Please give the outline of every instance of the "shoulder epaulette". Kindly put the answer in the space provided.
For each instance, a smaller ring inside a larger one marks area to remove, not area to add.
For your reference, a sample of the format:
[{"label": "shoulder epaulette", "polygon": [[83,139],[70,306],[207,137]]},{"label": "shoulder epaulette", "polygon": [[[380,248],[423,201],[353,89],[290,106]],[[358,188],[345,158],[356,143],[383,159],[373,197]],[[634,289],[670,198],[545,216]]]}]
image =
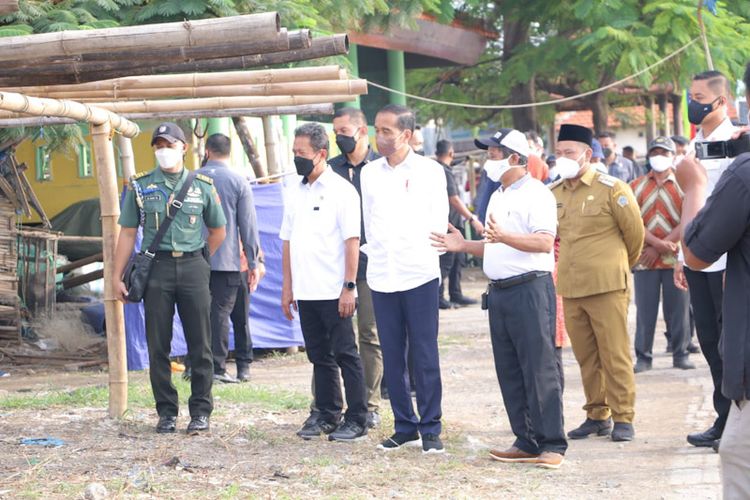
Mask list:
[{"label": "shoulder epaulette", "polygon": [[548,185],[548,187],[550,190],[554,189],[559,186],[564,182],[564,179],[561,178]]},{"label": "shoulder epaulette", "polygon": [[203,174],[196,174],[195,178],[202,181],[212,185],[214,182],[212,178]]},{"label": "shoulder epaulette", "polygon": [[618,180],[616,177],[611,176],[607,174],[600,174],[597,178],[598,181],[603,184],[609,187],[614,187]]},{"label": "shoulder epaulette", "polygon": [[130,178],[136,180],[149,174],[151,172],[137,172],[139,173],[136,173]]}]

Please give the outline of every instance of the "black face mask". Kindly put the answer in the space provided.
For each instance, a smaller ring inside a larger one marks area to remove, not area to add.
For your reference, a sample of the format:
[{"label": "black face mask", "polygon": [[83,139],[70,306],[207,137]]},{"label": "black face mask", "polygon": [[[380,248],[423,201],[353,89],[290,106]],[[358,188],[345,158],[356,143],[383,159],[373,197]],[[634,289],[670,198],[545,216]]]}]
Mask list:
[{"label": "black face mask", "polygon": [[345,154],[349,154],[353,152],[356,148],[357,140],[354,136],[348,136],[340,134],[336,134],[336,143],[341,152]]},{"label": "black face mask", "polygon": [[613,151],[609,148],[603,148],[602,150],[602,154],[603,154],[605,159],[609,158]]},{"label": "black face mask", "polygon": [[315,166],[313,161],[314,160],[302,157],[296,156],[294,158],[294,163],[298,174],[306,178],[313,170]]},{"label": "black face mask", "polygon": [[710,103],[705,104],[689,99],[688,102],[688,121],[694,125],[700,125],[707,116],[709,114],[714,110],[712,105],[721,98],[719,97]]}]

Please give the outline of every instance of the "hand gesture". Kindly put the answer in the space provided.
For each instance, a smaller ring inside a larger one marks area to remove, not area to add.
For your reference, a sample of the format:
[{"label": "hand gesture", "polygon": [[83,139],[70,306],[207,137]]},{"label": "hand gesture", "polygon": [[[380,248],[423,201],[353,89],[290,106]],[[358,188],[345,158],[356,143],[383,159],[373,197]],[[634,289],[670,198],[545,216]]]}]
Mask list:
[{"label": "hand gesture", "polygon": [[292,307],[294,311],[298,311],[297,305],[293,297],[291,287],[283,287],[282,290],[281,307],[285,317],[292,322],[294,316],[291,311]]},{"label": "hand gesture", "polygon": [[436,248],[440,252],[460,252],[462,251],[465,240],[461,232],[451,224],[448,224],[448,232],[445,234],[432,232],[430,238],[433,241],[432,246]]}]

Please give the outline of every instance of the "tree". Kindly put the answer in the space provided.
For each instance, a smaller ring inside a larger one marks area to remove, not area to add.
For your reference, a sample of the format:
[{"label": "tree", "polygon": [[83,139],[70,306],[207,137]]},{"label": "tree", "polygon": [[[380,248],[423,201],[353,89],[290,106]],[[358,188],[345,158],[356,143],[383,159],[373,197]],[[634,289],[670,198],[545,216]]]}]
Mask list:
[{"label": "tree", "polygon": [[[502,35],[500,42],[490,44],[483,58],[473,67],[415,71],[408,83],[413,90],[446,100],[487,104],[500,104],[548,100],[552,96],[572,96],[607,85],[642,69],[686,44],[699,35],[695,0],[563,0],[556,2],[537,0],[506,0],[493,6],[497,15],[486,17]],[[719,3],[716,15],[703,12],[715,65],[733,79],[740,75],[750,47],[750,5],[746,2],[732,2],[727,4]],[[686,85],[693,74],[706,68],[705,56],[700,44],[694,44],[681,55],[628,83],[644,92],[654,83],[670,83],[678,87]],[[507,121],[508,112],[492,111],[472,112],[435,105],[417,104],[425,112],[446,117],[459,124],[486,125],[491,121]],[[583,101],[594,114],[595,129],[600,130],[606,126],[610,103],[633,102],[633,98],[612,93],[597,93]],[[514,127],[523,129],[539,128],[531,111],[513,113]],[[487,5],[477,2],[464,2],[464,11],[470,15],[487,15]],[[552,109],[537,108],[540,117],[551,116]]]}]

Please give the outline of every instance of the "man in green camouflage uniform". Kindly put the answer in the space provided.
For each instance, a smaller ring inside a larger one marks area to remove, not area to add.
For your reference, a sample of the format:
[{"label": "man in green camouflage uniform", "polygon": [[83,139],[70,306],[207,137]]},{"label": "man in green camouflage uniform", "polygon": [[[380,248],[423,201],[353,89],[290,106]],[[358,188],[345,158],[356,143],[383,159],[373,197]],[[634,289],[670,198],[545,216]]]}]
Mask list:
[{"label": "man in green camouflage uniform", "polygon": [[[156,252],[144,296],[145,321],[150,367],[150,379],[159,417],[156,431],[160,433],[175,432],[179,405],[177,391],[171,380],[170,354],[174,309],[176,305],[183,326],[192,372],[189,408],[191,420],[186,431],[191,434],[208,430],[212,404],[211,392],[213,372],[211,349],[210,310],[211,299],[209,289],[210,267],[204,254],[205,245],[212,254],[224,241],[226,220],[216,191],[210,178],[198,174],[189,189],[181,207],[177,211]],[[121,230],[116,249],[114,276],[121,276],[133,250],[138,226],[143,223],[142,252],[148,248],[166,217],[168,206],[178,194],[188,175],[183,163],[188,148],[183,131],[175,123],[163,123],[154,130],[152,142],[159,167],[149,172],[137,174],[132,178],[123,205],[119,222]],[[124,282],[117,281],[117,296],[125,302],[127,292]],[[203,231],[204,224],[208,230],[208,237],[204,240]]]}]

